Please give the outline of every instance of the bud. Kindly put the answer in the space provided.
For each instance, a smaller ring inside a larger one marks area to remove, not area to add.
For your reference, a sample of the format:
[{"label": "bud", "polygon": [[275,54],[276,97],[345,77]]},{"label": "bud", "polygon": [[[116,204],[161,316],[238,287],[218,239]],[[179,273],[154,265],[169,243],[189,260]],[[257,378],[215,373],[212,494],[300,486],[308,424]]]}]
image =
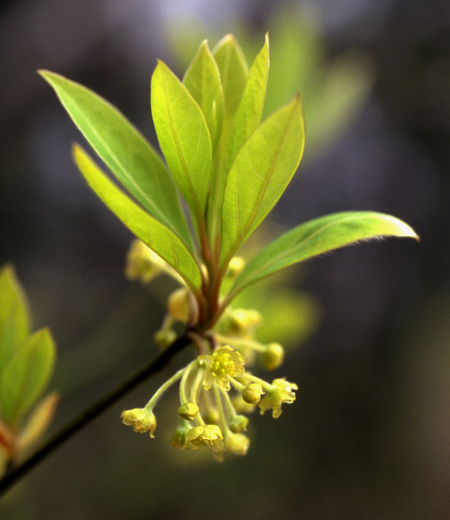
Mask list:
[{"label": "bud", "polygon": [[199,407],[195,403],[189,402],[190,403],[185,403],[180,406],[178,410],[178,414],[184,419],[191,421],[195,419],[195,417],[199,411]]},{"label": "bud", "polygon": [[245,402],[241,394],[239,393],[238,393],[231,397],[231,400],[234,408],[237,413],[245,414],[249,414],[254,412],[255,410],[255,405]]},{"label": "bud", "polygon": [[261,397],[264,392],[261,384],[257,383],[250,383],[245,389],[242,393],[242,397],[244,401],[248,403],[253,405],[257,405],[261,401]]},{"label": "bud", "polygon": [[270,371],[274,370],[280,366],[283,362],[284,358],[284,350],[282,346],[278,343],[272,343],[267,345],[264,351],[261,355],[261,360],[262,364],[265,369]]},{"label": "bud", "polygon": [[237,309],[227,313],[224,317],[221,323],[223,330],[223,334],[228,335],[242,337],[246,337],[250,336],[254,333],[254,329],[261,324],[262,320],[261,314],[257,311],[253,309]]},{"label": "bud", "polygon": [[250,442],[249,438],[247,436],[237,433],[239,434],[234,434],[227,436],[225,443],[225,449],[236,455],[242,456],[246,455],[249,448]]},{"label": "bud", "polygon": [[237,256],[235,257],[234,257],[230,260],[226,274],[226,277],[232,280],[234,280],[242,271],[245,265],[245,260],[241,257]]},{"label": "bud", "polygon": [[190,429],[190,428],[191,427],[184,424],[180,424],[175,430],[172,436],[171,443],[171,445],[178,449],[181,449],[184,445],[186,441],[186,437],[187,433]]},{"label": "bud", "polygon": [[172,318],[185,324],[188,323],[190,316],[190,299],[189,290],[185,288],[181,288],[176,290],[169,296],[168,303],[168,310],[169,314]]},{"label": "bud", "polygon": [[202,410],[202,416],[204,420],[207,424],[218,424],[220,418],[218,410],[214,408],[210,407],[209,407],[203,412]]},{"label": "bud", "polygon": [[153,434],[156,428],[157,424],[156,418],[152,411],[138,408],[122,412],[121,417],[124,424],[127,425],[132,426],[135,432],[144,433],[150,430],[150,437],[154,438]]},{"label": "bud", "polygon": [[248,418],[242,415],[235,415],[232,419],[229,424],[230,430],[234,433],[238,433],[242,431],[246,431],[247,427],[249,421]]},{"label": "bud", "polygon": [[175,340],[177,336],[176,332],[170,329],[166,330],[162,329],[155,333],[154,338],[155,343],[162,349],[164,349],[171,345]]},{"label": "bud", "polygon": [[126,258],[125,277],[131,281],[139,280],[143,283],[148,283],[163,272],[166,264],[165,261],[150,249],[140,240],[133,240]]}]

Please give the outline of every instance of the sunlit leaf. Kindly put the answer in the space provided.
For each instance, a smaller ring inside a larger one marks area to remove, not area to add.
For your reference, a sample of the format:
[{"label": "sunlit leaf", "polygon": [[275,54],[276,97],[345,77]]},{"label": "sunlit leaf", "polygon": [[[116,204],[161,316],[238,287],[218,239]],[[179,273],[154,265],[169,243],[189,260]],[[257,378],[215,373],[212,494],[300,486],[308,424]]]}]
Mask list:
[{"label": "sunlit leaf", "polygon": [[56,352],[54,341],[48,328],[44,328],[28,337],[22,346],[13,355],[5,367],[0,382],[0,414],[8,424],[15,426],[40,396],[44,390],[52,373]]},{"label": "sunlit leaf", "polygon": [[205,209],[209,187],[212,156],[212,144],[205,118],[199,106],[187,89],[166,65],[160,61],[153,74],[151,85],[151,105],[154,123],[160,146],[170,170],[182,194],[197,217],[201,217]]},{"label": "sunlit leaf", "polygon": [[7,264],[0,271],[0,377],[4,367],[14,352],[23,342],[29,334],[30,327],[28,306],[26,297],[15,274],[14,266]]},{"label": "sunlit leaf", "polygon": [[184,84],[200,107],[205,117],[211,136],[212,144],[215,145],[220,134],[222,126],[224,105],[222,88],[219,69],[208,47],[206,39],[200,47],[197,53],[185,74],[183,81]]},{"label": "sunlit leaf", "polygon": [[400,220],[394,217],[374,212],[342,212],[318,218],[296,227],[273,241],[260,251],[247,265],[236,281],[231,291],[234,296],[246,287],[282,269],[291,265],[332,250],[345,246],[358,241],[387,236],[393,236],[418,238],[413,229]]},{"label": "sunlit leaf", "polygon": [[105,204],[133,233],[177,271],[190,287],[196,287],[200,286],[200,274],[199,269],[191,254],[175,234],[143,210],[119,189],[101,170],[79,145],[75,144],[73,148],[74,160],[90,186]]},{"label": "sunlit leaf", "polygon": [[291,103],[280,109],[267,119],[262,124],[251,136],[236,156],[227,178],[222,215],[222,236],[221,261],[226,262],[264,219],[283,193],[297,168],[303,152],[304,144],[304,127],[300,99],[297,95]]},{"label": "sunlit leaf", "polygon": [[56,74],[41,70],[41,74],[55,90],[61,102],[80,131],[112,172],[143,207],[155,218],[178,235],[189,248],[193,250],[191,238],[174,183],[159,155],[141,134],[115,107],[87,88]]},{"label": "sunlit leaf", "polygon": [[234,37],[228,34],[217,44],[213,51],[213,55],[220,72],[224,96],[225,110],[225,118],[231,120],[234,116],[242,96],[246,84],[248,73],[248,67],[242,51]]},{"label": "sunlit leaf", "polygon": [[239,150],[260,123],[265,101],[269,71],[269,42],[268,35],[266,35],[264,46],[255,59],[249,72],[247,81],[234,119],[228,148],[227,169]]}]

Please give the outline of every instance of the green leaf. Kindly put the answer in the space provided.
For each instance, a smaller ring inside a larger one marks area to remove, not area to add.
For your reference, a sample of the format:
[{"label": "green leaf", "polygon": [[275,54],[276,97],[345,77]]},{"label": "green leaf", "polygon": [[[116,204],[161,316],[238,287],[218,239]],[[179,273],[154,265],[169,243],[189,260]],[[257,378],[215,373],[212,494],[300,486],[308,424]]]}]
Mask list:
[{"label": "green leaf", "polygon": [[193,250],[191,235],[184,215],[181,208],[175,185],[160,156],[147,141],[115,107],[87,88],[56,74],[45,71],[39,72],[55,90],[61,102],[80,131],[112,172],[140,204],[154,217],[179,236],[188,247]]},{"label": "green leaf", "polygon": [[11,264],[6,264],[0,271],[0,376],[5,365],[15,351],[25,340],[29,334],[30,330],[30,322],[27,300],[24,292],[16,276],[14,268]]},{"label": "green leaf", "polygon": [[184,77],[183,82],[186,87],[201,109],[205,117],[211,137],[211,141],[215,147],[222,127],[224,105],[222,88],[219,69],[208,47],[206,39],[201,45],[194,59],[187,70]]},{"label": "green leaf", "polygon": [[227,177],[222,214],[222,230],[221,261],[225,264],[268,214],[288,185],[299,164],[304,149],[304,125],[300,100],[297,95],[291,103],[280,109],[267,119],[262,124],[251,136],[239,151]]},{"label": "green leaf", "polygon": [[205,118],[199,106],[187,89],[173,73],[163,62],[159,61],[152,77],[151,88],[151,104],[154,123],[160,146],[170,170],[182,194],[198,219],[201,218],[205,209],[209,187],[212,157],[212,148],[210,135]]},{"label": "green leaf", "polygon": [[190,287],[198,287],[201,281],[199,268],[190,252],[174,233],[143,210],[118,188],[101,170],[82,148],[74,143],[73,153],[76,164],[92,189],[112,212],[140,239],[177,271]]},{"label": "green leaf", "polygon": [[270,243],[257,254],[247,265],[236,281],[230,293],[231,298],[248,286],[291,265],[321,254],[359,241],[387,236],[411,237],[417,239],[418,237],[411,227],[395,217],[375,212],[342,212],[318,218],[298,226],[284,234]]},{"label": "green leaf", "polygon": [[228,150],[228,154],[226,171],[239,150],[258,126],[263,112],[269,73],[269,42],[268,35],[266,35],[264,46],[255,59],[249,72],[248,77],[233,123]]},{"label": "green leaf", "polygon": [[213,51],[213,55],[219,69],[221,77],[221,81],[223,89],[225,110],[224,111],[224,118],[229,121],[234,117],[242,96],[247,81],[248,73],[248,66],[241,49],[233,36],[229,33],[217,44]]},{"label": "green leaf", "polygon": [[48,328],[43,328],[29,337],[22,346],[12,357],[5,368],[0,383],[0,412],[2,416],[9,425],[16,427],[24,415],[42,394],[52,374],[56,353],[56,348],[50,332]]}]

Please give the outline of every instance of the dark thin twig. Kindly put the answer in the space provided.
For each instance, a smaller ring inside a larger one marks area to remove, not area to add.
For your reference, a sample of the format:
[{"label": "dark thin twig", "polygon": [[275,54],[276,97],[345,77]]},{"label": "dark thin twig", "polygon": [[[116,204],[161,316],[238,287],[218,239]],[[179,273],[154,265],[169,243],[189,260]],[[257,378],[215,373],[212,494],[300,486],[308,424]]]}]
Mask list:
[{"label": "dark thin twig", "polygon": [[145,365],[129,378],[89,407],[70,422],[52,437],[34,454],[21,464],[10,469],[6,473],[0,481],[0,496],[14,484],[22,478],[37,465],[71,437],[87,425],[107,409],[149,377],[162,369],[170,360],[175,354],[191,343],[186,333],[171,344],[171,346],[157,357]]}]

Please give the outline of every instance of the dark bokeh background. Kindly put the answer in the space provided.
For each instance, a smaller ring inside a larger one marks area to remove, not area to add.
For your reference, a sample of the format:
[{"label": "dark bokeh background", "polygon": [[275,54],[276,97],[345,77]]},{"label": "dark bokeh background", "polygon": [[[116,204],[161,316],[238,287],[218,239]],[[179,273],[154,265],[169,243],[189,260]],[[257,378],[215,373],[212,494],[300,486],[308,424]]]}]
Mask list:
[{"label": "dark bokeh background", "polygon": [[[410,223],[422,238],[420,245],[409,240],[390,240],[344,249],[309,263],[297,285],[316,297],[322,309],[322,323],[314,336],[291,354],[282,374],[300,385],[297,401],[275,421],[266,416],[252,418],[252,448],[247,456],[220,464],[174,451],[168,444],[174,419],[175,395],[161,402],[161,423],[155,441],[132,433],[117,420],[122,409],[143,405],[166,375],[185,360],[187,353],[174,360],[172,367],[123,400],[42,464],[0,506],[0,517],[4,520],[170,518],[268,519],[292,516],[306,520],[398,519],[442,520],[450,518],[450,204],[450,3],[443,0],[254,1],[150,0],[11,0],[0,7],[0,262],[13,261],[30,299],[36,327],[50,325],[58,345],[59,361],[53,384],[63,395],[53,431],[155,353],[151,338],[162,317],[166,282],[157,282],[152,293],[127,282],[121,274],[131,235],[87,188],[70,159],[70,143],[81,138],[48,86],[36,73],[37,68],[51,69],[89,86],[117,106],[155,143],[149,107],[149,79],[158,56],[181,74],[183,58],[176,50],[177,35],[189,33],[197,46],[206,35],[235,32],[262,43],[265,30],[276,32],[277,17],[284,8],[299,31],[307,19],[320,20],[324,57],[330,62],[351,50],[369,64],[371,88],[351,119],[308,156],[271,219],[287,226],[337,210],[373,210],[391,213]],[[327,110],[319,117],[326,126]]]}]

